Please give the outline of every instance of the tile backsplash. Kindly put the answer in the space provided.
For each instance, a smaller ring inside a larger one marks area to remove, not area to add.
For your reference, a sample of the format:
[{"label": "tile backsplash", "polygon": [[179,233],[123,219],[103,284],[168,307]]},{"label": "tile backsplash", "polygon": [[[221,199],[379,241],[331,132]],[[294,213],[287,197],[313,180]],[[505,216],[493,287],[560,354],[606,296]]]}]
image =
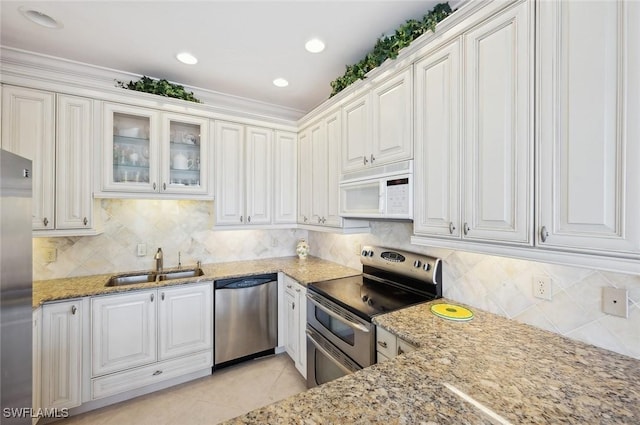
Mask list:
[{"label": "tile backsplash", "polygon": [[[198,261],[209,263],[287,256],[294,256],[298,239],[307,237],[307,231],[286,229],[278,230],[213,230],[214,208],[212,202],[198,201],[146,200],[127,200],[103,199],[98,214],[102,214],[105,228],[103,234],[95,236],[43,238],[35,238],[33,255],[34,265],[33,275],[35,280],[108,273],[117,273],[150,269],[155,265],[153,257],[158,247],[163,249],[165,268],[177,266],[180,251],[182,265],[186,267],[193,265]],[[47,248],[57,248],[57,261],[48,263],[45,254]],[[138,243],[146,243],[147,255],[142,257],[136,256]]]},{"label": "tile backsplash", "polygon": [[[572,267],[413,245],[409,243],[412,232],[412,223],[386,222],[372,222],[371,234],[343,235],[315,232],[309,232],[310,251],[312,255],[360,269],[359,250],[361,244],[379,245],[432,255],[443,259],[443,293],[446,298],[542,328],[623,354],[640,359],[640,276],[606,272],[583,268]],[[629,315],[627,319],[602,313],[602,287],[628,288],[629,294]],[[546,275],[552,277],[553,299],[549,301],[533,297],[533,276]]]},{"label": "tile backsplash", "polygon": [[[100,212],[106,227],[103,234],[91,237],[34,238],[34,276],[35,280],[150,269],[154,267],[153,255],[158,247],[162,247],[165,267],[177,266],[179,251],[183,267],[193,265],[197,261],[211,263],[295,255],[295,245],[300,238],[307,238],[313,255],[360,270],[359,253],[361,244],[380,245],[432,255],[444,259],[443,291],[447,298],[640,359],[640,276],[614,273],[442,249],[411,245],[412,224],[400,222],[371,222],[372,232],[368,234],[345,235],[301,230],[213,230],[214,207],[212,202],[193,201],[121,200],[101,200]],[[607,315],[602,312],[601,297],[602,287],[628,288],[630,301],[628,319]],[[549,275],[553,282],[553,300],[547,301],[533,297],[533,276]],[[46,259],[46,248],[57,248],[57,261],[48,263]],[[136,255],[138,243],[146,243],[147,255],[140,258]]]}]

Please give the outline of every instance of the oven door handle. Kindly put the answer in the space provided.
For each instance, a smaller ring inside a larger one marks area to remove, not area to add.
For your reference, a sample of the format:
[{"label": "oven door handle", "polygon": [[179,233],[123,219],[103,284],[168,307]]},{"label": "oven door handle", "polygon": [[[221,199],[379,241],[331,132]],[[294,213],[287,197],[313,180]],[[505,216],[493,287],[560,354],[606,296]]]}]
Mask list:
[{"label": "oven door handle", "polygon": [[371,331],[363,325],[349,320],[330,310],[318,302],[307,294],[307,298],[318,308],[327,314],[343,323],[352,328],[357,329],[364,333],[368,333]]},{"label": "oven door handle", "polygon": [[305,330],[306,333],[309,340],[315,347],[319,351],[328,359],[338,367],[339,369],[347,374],[351,374],[355,372],[349,369],[332,356],[327,350],[320,346],[318,342],[316,341],[308,330]]}]

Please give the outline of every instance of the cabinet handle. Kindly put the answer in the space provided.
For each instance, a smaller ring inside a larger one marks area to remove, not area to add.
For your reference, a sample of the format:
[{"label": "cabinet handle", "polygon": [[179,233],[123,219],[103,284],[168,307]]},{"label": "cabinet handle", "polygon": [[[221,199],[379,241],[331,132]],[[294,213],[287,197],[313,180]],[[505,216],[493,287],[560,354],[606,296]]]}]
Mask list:
[{"label": "cabinet handle", "polygon": [[88,219],[85,217],[84,216],[83,223],[85,226],[88,224]]},{"label": "cabinet handle", "polygon": [[363,164],[366,165],[367,165],[368,161],[366,157],[367,156],[363,156]]},{"label": "cabinet handle", "polygon": [[292,287],[292,285],[287,285],[287,288],[291,289]]},{"label": "cabinet handle", "polygon": [[48,226],[49,221],[48,220],[46,217],[43,219],[43,223],[45,227]]},{"label": "cabinet handle", "polygon": [[318,224],[321,224],[321,217],[318,216]]},{"label": "cabinet handle", "polygon": [[161,293],[161,300],[164,301],[165,299],[165,293],[163,293],[165,292]]},{"label": "cabinet handle", "polygon": [[463,226],[464,235],[467,235],[470,229],[470,228],[467,222],[465,222]]},{"label": "cabinet handle", "polygon": [[400,355],[406,353],[401,349],[402,348],[398,346],[397,349],[397,355]]},{"label": "cabinet handle", "polygon": [[375,162],[375,158],[372,153],[370,157],[370,161],[373,165],[374,160]]},{"label": "cabinet handle", "polygon": [[449,230],[450,234],[454,234],[453,233],[455,230],[456,229],[452,221],[451,223],[450,221],[449,226]]},{"label": "cabinet handle", "polygon": [[243,223],[243,216],[240,216],[240,222]]},{"label": "cabinet handle", "polygon": [[152,376],[156,376],[162,374],[163,372],[164,371],[158,370],[156,371],[152,374]]},{"label": "cabinet handle", "polygon": [[326,221],[326,218],[324,217],[323,216],[321,221],[323,225]]},{"label": "cabinet handle", "polygon": [[77,311],[77,308],[74,304],[71,308],[71,311],[72,315],[75,315]]},{"label": "cabinet handle", "polygon": [[151,302],[155,301],[154,300],[154,294],[151,294],[150,297]]},{"label": "cabinet handle", "polygon": [[163,183],[163,191],[166,191],[167,188],[166,183],[167,182]]},{"label": "cabinet handle", "polygon": [[297,287],[296,292],[300,293],[302,291],[298,288]]},{"label": "cabinet handle", "polygon": [[247,222],[250,223],[251,222],[251,218],[249,215],[247,218]]},{"label": "cabinet handle", "polygon": [[545,243],[549,235],[549,233],[546,227],[547,226],[542,226],[540,232],[540,234],[541,242]]},{"label": "cabinet handle", "polygon": [[293,302],[292,305],[292,310],[295,310],[295,302]]},{"label": "cabinet handle", "polygon": [[156,186],[157,188],[155,181],[152,186],[154,191],[156,190]]},{"label": "cabinet handle", "polygon": [[303,222],[305,222],[305,224],[308,220],[309,219],[305,216],[303,216]]},{"label": "cabinet handle", "polygon": [[378,340],[377,342],[379,343],[377,344],[384,348],[387,348],[387,343],[384,341],[382,341]]}]

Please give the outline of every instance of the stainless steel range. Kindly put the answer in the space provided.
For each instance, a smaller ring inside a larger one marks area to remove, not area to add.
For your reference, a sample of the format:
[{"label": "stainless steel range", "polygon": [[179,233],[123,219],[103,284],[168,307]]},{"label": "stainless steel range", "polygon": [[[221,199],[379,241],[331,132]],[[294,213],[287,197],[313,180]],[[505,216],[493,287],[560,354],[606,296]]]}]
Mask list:
[{"label": "stainless steel range", "polygon": [[442,297],[442,264],[440,259],[414,253],[381,247],[364,246],[360,257],[363,268],[362,275],[319,282],[309,285],[307,296],[307,386],[311,388],[371,365],[375,363],[375,326],[371,322],[374,316]]}]

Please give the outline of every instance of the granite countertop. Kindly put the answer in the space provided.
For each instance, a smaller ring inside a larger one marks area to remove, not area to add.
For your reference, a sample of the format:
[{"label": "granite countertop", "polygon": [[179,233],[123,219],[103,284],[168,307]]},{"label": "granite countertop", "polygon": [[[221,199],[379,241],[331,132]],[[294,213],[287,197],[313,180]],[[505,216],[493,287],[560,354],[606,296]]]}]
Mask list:
[{"label": "granite countertop", "polygon": [[[104,286],[111,276],[118,273],[34,281],[33,286],[33,307],[36,308],[45,302],[56,301],[87,296],[106,294],[177,285],[188,283],[201,282],[257,274],[277,272],[283,272],[305,286],[313,282],[351,276],[360,274],[361,270],[354,269],[314,257],[309,257],[303,260],[296,257],[279,257],[267,259],[208,264],[202,265],[204,275],[198,277],[111,287]],[[164,269],[167,271],[176,269]]]},{"label": "granite countertop", "polygon": [[284,424],[341,424],[348,423],[371,424],[452,424],[552,424],[563,423],[586,424],[625,424],[640,423],[640,361],[524,324],[473,308],[475,316],[470,322],[453,322],[434,316],[430,311],[431,304],[450,301],[443,299],[376,317],[373,322],[419,347],[416,351],[373,366],[227,422],[233,424],[277,423]]}]

